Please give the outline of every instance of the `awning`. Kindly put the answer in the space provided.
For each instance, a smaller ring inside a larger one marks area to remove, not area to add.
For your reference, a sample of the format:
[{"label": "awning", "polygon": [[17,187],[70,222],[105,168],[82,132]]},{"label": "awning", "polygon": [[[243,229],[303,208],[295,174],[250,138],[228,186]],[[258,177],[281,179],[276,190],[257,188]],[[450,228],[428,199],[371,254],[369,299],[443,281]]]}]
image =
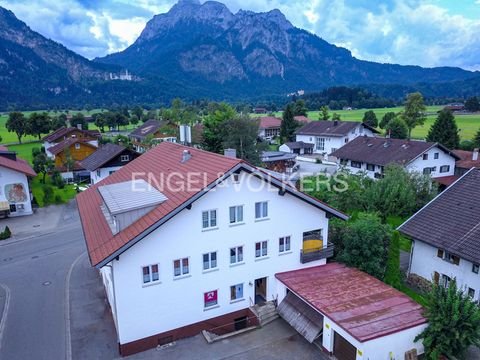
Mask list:
[{"label": "awning", "polygon": [[282,302],[278,306],[277,310],[280,316],[286,321],[309,342],[311,343],[322,333],[323,327],[323,316],[301,299],[291,292],[289,292]]}]

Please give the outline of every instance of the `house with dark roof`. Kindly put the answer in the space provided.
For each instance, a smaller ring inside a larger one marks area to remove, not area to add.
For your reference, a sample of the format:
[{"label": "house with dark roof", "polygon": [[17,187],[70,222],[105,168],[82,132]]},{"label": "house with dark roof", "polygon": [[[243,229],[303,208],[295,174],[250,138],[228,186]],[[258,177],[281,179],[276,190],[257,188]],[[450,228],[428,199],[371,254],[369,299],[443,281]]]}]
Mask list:
[{"label": "house with dark roof", "polygon": [[82,161],[88,157],[96,151],[97,151],[97,147],[87,138],[68,137],[64,140],[52,146],[48,150],[54,163],[55,167],[61,174],[64,179],[68,182],[73,181],[79,174],[84,176],[88,174],[81,174],[84,170],[80,163]]},{"label": "house with dark roof", "polygon": [[258,137],[263,140],[271,140],[276,137],[280,136],[280,130],[282,119],[276,117],[270,116],[267,116],[258,118],[259,124]]},{"label": "house with dark roof", "polygon": [[97,130],[82,130],[80,124],[79,127],[62,127],[54,131],[42,139],[45,150],[48,157],[53,158],[52,154],[49,149],[57,144],[62,142],[70,138],[74,138],[81,139],[86,142],[87,142],[96,147],[98,147],[98,140],[101,136],[101,133]]},{"label": "house with dark roof", "polygon": [[28,162],[18,157],[16,153],[7,149],[6,147],[0,145],[0,212],[4,215],[15,216],[30,215],[33,213],[31,203],[32,197],[29,186],[29,179],[37,175]]},{"label": "house with dark roof", "polygon": [[332,121],[313,121],[308,123],[296,131],[296,141],[314,145],[313,152],[317,154],[329,155],[349,142],[360,136],[373,137],[378,131],[363,123],[357,122],[343,121],[336,120]]},{"label": "house with dark roof", "polygon": [[[303,269],[325,264],[327,258],[333,256],[333,248],[328,239],[329,218],[335,217],[346,220],[347,216],[324,203],[305,194],[278,179],[240,159],[228,157],[173,143],[163,142],[98,183],[78,195],[77,200],[83,231],[91,264],[100,271],[116,327],[121,355],[127,355],[197,334],[203,330],[217,335],[259,324],[263,321],[257,314],[276,309],[272,301],[285,297],[285,290],[278,292],[280,282],[275,275],[281,272]],[[291,222],[293,212],[296,220]]]},{"label": "house with dark roof", "polygon": [[156,144],[164,141],[176,143],[177,141],[178,126],[167,121],[162,121],[151,119],[141,125],[128,135],[136,152],[143,153]]},{"label": "house with dark roof", "polygon": [[472,168],[480,168],[479,148],[475,148],[473,151],[457,150],[453,150],[453,153],[459,157],[459,160],[456,161],[455,175],[457,178],[463,175],[467,172]]},{"label": "house with dark roof", "polygon": [[480,180],[480,169],[474,167],[399,227],[398,230],[413,241],[410,264],[408,272],[419,276],[427,280],[447,286],[451,280],[455,278],[459,287],[464,289],[475,301],[480,301]]},{"label": "house with dark roof", "polygon": [[115,172],[130,162],[136,159],[140,155],[134,151],[123,146],[111,143],[107,143],[99,148],[99,149],[79,163],[81,167],[90,172],[91,185],[99,182]]},{"label": "house with dark roof", "polygon": [[335,151],[331,155],[337,158],[338,166],[353,173],[364,173],[372,178],[379,178],[383,177],[385,167],[390,164],[398,164],[404,166],[407,171],[422,173],[428,175],[437,180],[454,175],[455,162],[459,157],[440,144],[422,141],[369,137],[357,137],[357,138]]},{"label": "house with dark roof", "polygon": [[314,146],[315,145],[310,143],[306,143],[302,141],[298,141],[294,142],[288,142],[283,144],[279,147],[279,151],[300,155],[311,154],[313,153]]}]

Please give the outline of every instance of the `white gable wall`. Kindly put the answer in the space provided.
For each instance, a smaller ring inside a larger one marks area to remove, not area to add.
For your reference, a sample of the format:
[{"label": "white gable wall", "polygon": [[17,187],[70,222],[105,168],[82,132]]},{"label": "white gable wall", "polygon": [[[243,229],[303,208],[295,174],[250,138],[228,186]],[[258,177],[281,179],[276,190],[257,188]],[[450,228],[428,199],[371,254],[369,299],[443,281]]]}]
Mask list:
[{"label": "white gable wall", "polygon": [[[422,155],[408,164],[407,167],[408,171],[412,172],[415,171],[422,173],[425,168],[436,168],[431,173],[432,178],[442,177],[454,175],[455,165],[455,158],[450,155],[446,153],[436,146],[424,153],[429,155],[427,160],[423,160]],[[440,172],[440,168],[444,165],[449,165],[449,172]],[[438,159],[435,159],[435,153],[438,153]]]},{"label": "white gable wall", "polygon": [[110,167],[100,168],[94,171],[90,171],[91,184],[95,184],[99,182],[107,177],[112,173],[117,171],[123,167],[121,166],[113,166],[115,167]]},{"label": "white gable wall", "polygon": [[[278,191],[270,192],[266,190],[259,192],[249,191],[244,187],[236,193],[231,185],[231,180],[227,180],[229,187],[219,187],[194,203],[191,210],[185,209],[165,224],[121,255],[118,261],[113,261],[119,334],[119,339],[122,344],[204,320],[247,308],[253,304],[255,279],[267,277],[267,301],[277,298],[277,281],[274,273],[325,264],[325,259],[303,264],[299,263],[303,232],[318,229],[323,229],[325,247],[327,243],[328,221],[324,212],[288,194],[279,197]],[[160,283],[148,286],[142,285],[142,266],[159,263]],[[218,230],[202,231],[202,211],[217,209]],[[189,257],[190,273],[187,277],[178,279],[173,277],[173,260]],[[229,226],[229,206],[244,205],[244,225]],[[268,201],[269,220],[255,222],[255,203],[259,201]],[[202,254],[217,251],[217,269],[204,272]],[[231,265],[229,250],[235,246],[244,246],[244,263]],[[204,292],[218,290],[218,307],[204,310]],[[244,300],[230,303],[230,286],[243,283]],[[255,259],[255,242],[268,240],[268,257]],[[278,238],[291,235],[291,252],[279,255]],[[253,176],[242,173],[242,178],[256,185],[263,183]]]}]

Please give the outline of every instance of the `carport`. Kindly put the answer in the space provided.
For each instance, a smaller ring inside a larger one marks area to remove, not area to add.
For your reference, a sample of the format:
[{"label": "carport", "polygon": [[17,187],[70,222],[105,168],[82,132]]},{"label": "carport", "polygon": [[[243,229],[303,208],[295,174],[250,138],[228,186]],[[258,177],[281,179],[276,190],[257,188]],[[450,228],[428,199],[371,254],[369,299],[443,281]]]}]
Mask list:
[{"label": "carport", "polygon": [[349,268],[342,264],[330,263],[331,264],[276,274],[279,283],[278,294],[285,294],[279,301],[278,312],[286,321],[310,342],[321,336],[321,345],[325,351],[336,356],[340,360],[347,360],[404,358],[406,352],[415,351],[419,354],[424,353],[422,344],[413,340],[426,326],[426,320],[422,315],[423,308],[404,294],[373,277],[354,268]]}]

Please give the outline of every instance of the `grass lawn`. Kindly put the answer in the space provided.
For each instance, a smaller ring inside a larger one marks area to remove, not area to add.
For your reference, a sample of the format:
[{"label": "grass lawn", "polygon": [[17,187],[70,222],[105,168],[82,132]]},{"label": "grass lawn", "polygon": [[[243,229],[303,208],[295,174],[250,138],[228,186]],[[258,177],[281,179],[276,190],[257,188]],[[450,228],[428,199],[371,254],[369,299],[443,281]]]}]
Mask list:
[{"label": "grass lawn", "polygon": [[[52,186],[54,193],[54,199],[58,195],[62,201],[57,203],[65,203],[74,198],[77,193],[74,185],[65,185],[65,189],[60,189],[56,187],[52,184],[50,176],[46,175],[46,184]],[[40,207],[46,206],[44,203],[44,194],[43,187],[46,186],[40,182],[43,177],[42,173],[32,180],[30,185],[34,197]]]},{"label": "grass lawn", "polygon": [[33,148],[37,148],[41,149],[42,143],[38,142],[33,142],[31,143],[27,143],[15,145],[9,145],[8,148],[9,150],[17,152],[17,155],[21,158],[28,161],[32,166],[33,164],[32,150]]},{"label": "grass lawn", "polygon": [[[480,113],[470,115],[455,115],[457,125],[460,130],[460,134],[461,140],[471,140],[480,128]],[[424,139],[427,135],[429,130],[436,118],[436,112],[442,109],[444,106],[428,106],[427,111],[429,114],[424,125],[416,127],[412,132],[412,137],[416,139]],[[330,115],[335,112],[341,116],[341,120],[350,121],[362,121],[364,114],[368,109],[357,109],[355,110],[346,110],[330,111]],[[401,112],[404,107],[397,107],[393,108],[384,108],[372,109],[375,113],[379,121],[380,121],[384,114],[388,112]],[[319,119],[319,111],[312,111],[308,113],[308,117],[315,120]],[[276,112],[275,116],[281,117],[282,112]],[[255,117],[262,116],[266,116],[264,115],[254,114]]]},{"label": "grass lawn", "polygon": [[402,292],[419,304],[425,307],[427,306],[427,301],[425,296],[415,291],[403,284],[402,284],[398,290]]}]

